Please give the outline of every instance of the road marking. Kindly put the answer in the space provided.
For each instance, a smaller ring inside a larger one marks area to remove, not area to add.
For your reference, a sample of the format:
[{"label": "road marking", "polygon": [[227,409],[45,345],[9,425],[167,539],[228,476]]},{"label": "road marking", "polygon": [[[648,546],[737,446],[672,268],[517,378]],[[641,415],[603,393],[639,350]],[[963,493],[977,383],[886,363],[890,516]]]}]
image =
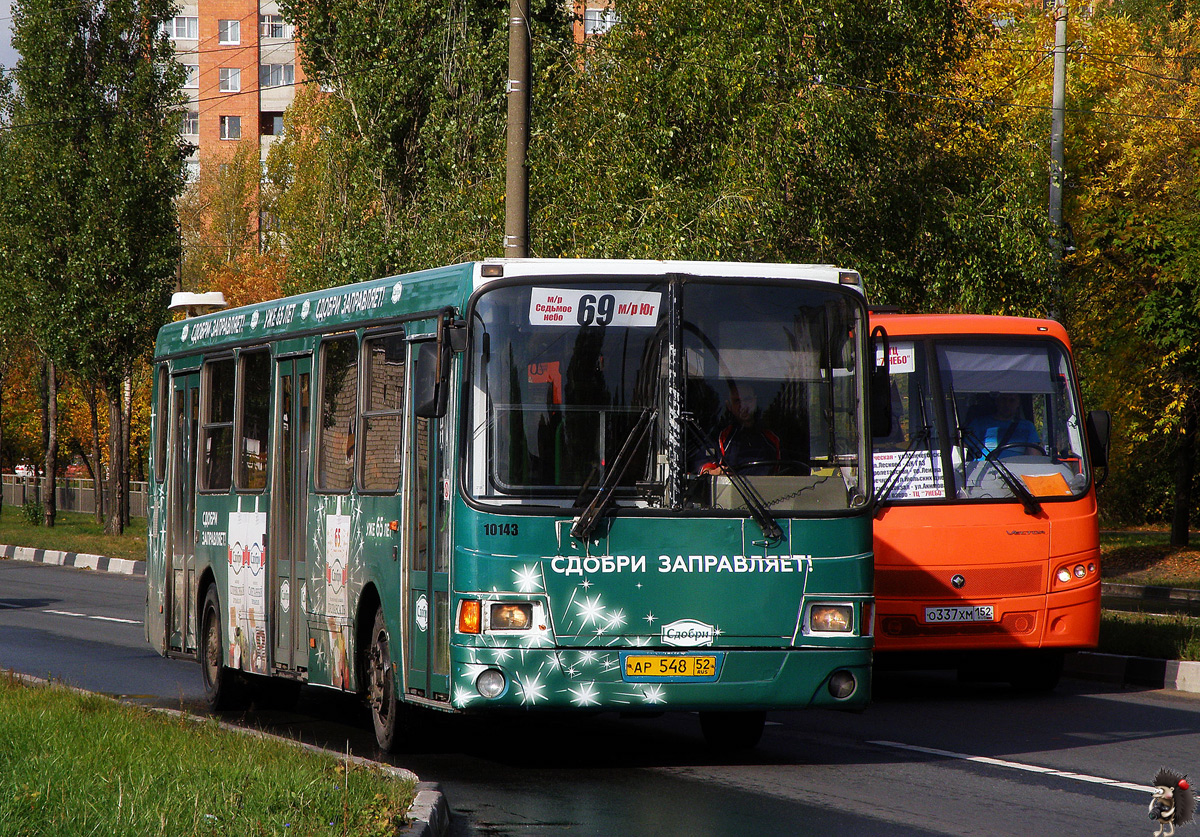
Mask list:
[{"label": "road marking", "polygon": [[961,753],[888,741],[877,740],[867,742],[874,745],[933,755],[1040,774],[1145,793],[1154,793],[1154,787],[1118,781],[1106,778],[1071,772],[1006,760]]},{"label": "road marking", "polygon": [[141,625],[142,621],[121,618],[101,616],[95,616],[81,613],[46,609],[42,612],[53,615],[57,615],[67,617],[88,619],[92,620],[134,625]]}]

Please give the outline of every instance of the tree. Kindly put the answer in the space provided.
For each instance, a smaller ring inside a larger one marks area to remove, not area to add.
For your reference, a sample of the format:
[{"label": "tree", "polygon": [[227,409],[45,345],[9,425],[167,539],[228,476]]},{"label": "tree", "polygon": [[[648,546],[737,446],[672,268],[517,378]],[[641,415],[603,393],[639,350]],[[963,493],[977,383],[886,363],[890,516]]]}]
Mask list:
[{"label": "tree", "polygon": [[[126,381],[151,348],[154,334],[167,317],[166,306],[174,279],[179,245],[172,202],[182,188],[185,149],[176,130],[182,74],[161,24],[175,12],[171,0],[81,0],[66,5],[50,0],[17,0],[13,6],[13,45],[21,56],[13,72],[15,84],[4,106],[10,122],[1,171],[0,222],[8,239],[4,254],[8,297],[16,303],[35,340],[55,364],[96,381],[104,392],[109,414],[108,531],[121,532],[128,432],[123,401]],[[53,462],[47,461],[47,479],[54,480]]]},{"label": "tree", "polygon": [[622,23],[583,51],[561,89],[540,92],[532,152],[533,249],[541,254],[834,262],[862,270],[874,299],[920,309],[1027,311],[1044,309],[1050,274],[1041,190],[1029,189],[1027,160],[1013,154],[1007,125],[967,100],[958,71],[977,42],[990,36],[989,21],[971,17],[963,5],[924,0],[865,5],[842,0],[819,3],[737,3],[721,0],[698,7],[675,0],[631,0],[619,6]]}]

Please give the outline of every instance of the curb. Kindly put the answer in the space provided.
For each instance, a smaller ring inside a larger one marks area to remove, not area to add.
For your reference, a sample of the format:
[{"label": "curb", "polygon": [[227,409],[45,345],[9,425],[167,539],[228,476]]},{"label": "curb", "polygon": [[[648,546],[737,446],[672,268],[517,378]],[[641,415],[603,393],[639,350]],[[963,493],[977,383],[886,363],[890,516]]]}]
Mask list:
[{"label": "curb", "polygon": [[1074,652],[1065,657],[1064,674],[1075,677],[1125,685],[1174,690],[1200,694],[1200,662],[1183,661],[1127,656],[1094,652]]},{"label": "curb", "polygon": [[[357,765],[380,770],[398,779],[417,779],[416,794],[408,813],[410,823],[397,833],[402,837],[445,837],[449,828],[449,806],[438,784],[430,782],[420,782],[416,774],[409,770],[369,759],[345,754],[263,731],[241,727],[218,720],[217,724],[220,728],[236,733],[293,745],[310,752],[348,761]],[[49,686],[53,681],[0,668],[0,672],[23,683],[35,686]],[[152,711],[196,722],[211,720],[173,709],[151,708]],[[101,696],[121,703],[118,699],[59,683],[58,685],[81,694]]]},{"label": "curb", "polygon": [[34,562],[142,577],[146,576],[145,561],[113,558],[92,554],[67,552],[27,547],[0,545],[0,559]]}]

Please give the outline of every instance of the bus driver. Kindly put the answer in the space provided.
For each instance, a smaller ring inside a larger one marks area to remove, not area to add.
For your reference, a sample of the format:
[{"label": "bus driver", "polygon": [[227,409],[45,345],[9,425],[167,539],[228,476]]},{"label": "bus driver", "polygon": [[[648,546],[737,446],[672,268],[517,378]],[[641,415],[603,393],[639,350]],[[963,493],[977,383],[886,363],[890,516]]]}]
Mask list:
[{"label": "bus driver", "polygon": [[751,384],[730,382],[726,410],[729,419],[718,434],[715,447],[718,455],[714,460],[711,449],[703,454],[697,469],[701,475],[713,475],[726,473],[726,465],[742,474],[754,476],[778,473],[781,456],[780,438],[771,431],[759,425],[760,414],[756,392]]},{"label": "bus driver", "polygon": [[967,444],[977,456],[985,456],[994,451],[998,457],[1003,458],[1025,454],[1036,455],[1043,453],[1037,431],[1033,423],[1020,414],[1020,396],[1016,393],[991,393],[992,409],[990,414],[978,417],[970,421],[967,428]]}]

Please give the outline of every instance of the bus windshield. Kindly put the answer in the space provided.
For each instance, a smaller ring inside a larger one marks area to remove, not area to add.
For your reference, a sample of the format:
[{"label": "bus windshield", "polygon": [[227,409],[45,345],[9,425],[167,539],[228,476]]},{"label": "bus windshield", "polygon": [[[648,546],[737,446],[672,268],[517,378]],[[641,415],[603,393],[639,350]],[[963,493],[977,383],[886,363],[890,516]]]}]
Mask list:
[{"label": "bus windshield", "polygon": [[962,501],[1069,498],[1082,496],[1089,486],[1082,421],[1070,362],[1064,347],[1055,340],[979,338],[892,341],[889,360],[894,423],[891,437],[875,440],[876,484],[886,502],[944,499]]},{"label": "bus windshield", "polygon": [[861,374],[862,307],[847,289],[814,283],[655,277],[602,281],[590,276],[584,283],[556,278],[552,287],[508,284],[480,295],[472,312],[471,442],[468,449],[467,482],[471,497],[490,503],[536,502],[558,508],[581,506],[609,478],[619,506],[713,509],[744,513],[747,482],[772,514],[844,510],[865,504],[869,482],[858,381]]}]

